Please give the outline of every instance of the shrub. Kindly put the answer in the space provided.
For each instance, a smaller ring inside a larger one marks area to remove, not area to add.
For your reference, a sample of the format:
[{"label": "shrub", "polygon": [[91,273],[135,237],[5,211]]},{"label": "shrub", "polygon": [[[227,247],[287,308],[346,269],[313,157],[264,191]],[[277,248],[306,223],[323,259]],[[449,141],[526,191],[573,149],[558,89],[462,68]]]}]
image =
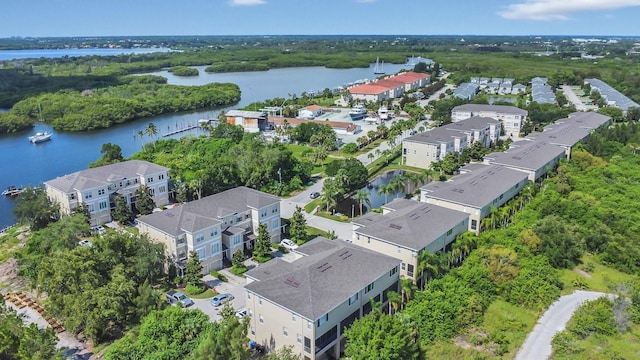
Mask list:
[{"label": "shrub", "polygon": [[354,143],[347,143],[349,144],[345,144],[342,148],[342,152],[347,155],[356,153],[357,151],[357,145]]},{"label": "shrub", "polygon": [[241,275],[248,270],[248,268],[243,266],[242,267],[238,267],[232,266],[231,271],[234,275],[236,275],[240,276]]},{"label": "shrub", "polygon": [[283,246],[278,244],[277,247],[278,251],[283,252],[281,253],[285,254],[289,253],[289,250]]},{"label": "shrub", "polygon": [[211,270],[209,273],[210,275],[215,277],[221,281],[224,282],[228,282],[228,281],[227,277],[223,274],[222,274],[215,270]]},{"label": "shrub", "polygon": [[202,284],[196,285],[192,284],[188,284],[185,289],[186,294],[189,295],[198,295],[202,293],[206,290],[206,287]]}]

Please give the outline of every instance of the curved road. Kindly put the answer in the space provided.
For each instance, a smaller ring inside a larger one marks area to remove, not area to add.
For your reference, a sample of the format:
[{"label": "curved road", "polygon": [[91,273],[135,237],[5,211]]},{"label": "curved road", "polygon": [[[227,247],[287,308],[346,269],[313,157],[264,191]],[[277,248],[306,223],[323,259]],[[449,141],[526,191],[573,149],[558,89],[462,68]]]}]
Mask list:
[{"label": "curved road", "polygon": [[528,336],[516,356],[516,360],[531,360],[548,359],[552,354],[552,349],[551,342],[555,334],[563,330],[577,308],[586,301],[594,300],[604,296],[612,296],[607,294],[599,292],[585,291],[577,290],[573,294],[560,297],[557,301],[553,303],[545,313],[540,318],[532,331]]}]

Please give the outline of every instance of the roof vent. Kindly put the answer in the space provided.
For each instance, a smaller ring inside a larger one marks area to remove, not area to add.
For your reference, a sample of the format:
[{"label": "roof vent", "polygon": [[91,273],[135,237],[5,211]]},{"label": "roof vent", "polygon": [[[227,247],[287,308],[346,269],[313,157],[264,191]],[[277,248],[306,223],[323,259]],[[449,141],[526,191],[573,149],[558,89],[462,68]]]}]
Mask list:
[{"label": "roof vent", "polygon": [[401,225],[393,224],[389,224],[389,227],[393,229],[399,230],[403,228],[402,227]]},{"label": "roof vent", "polygon": [[284,283],[295,288],[297,288],[300,284],[300,282],[291,277],[285,280]]}]

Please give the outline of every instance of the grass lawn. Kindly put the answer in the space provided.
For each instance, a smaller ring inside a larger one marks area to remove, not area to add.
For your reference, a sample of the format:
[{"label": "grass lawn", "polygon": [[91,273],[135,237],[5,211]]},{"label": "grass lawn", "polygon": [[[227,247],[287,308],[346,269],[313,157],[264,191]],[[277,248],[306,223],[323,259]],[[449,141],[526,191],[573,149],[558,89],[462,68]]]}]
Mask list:
[{"label": "grass lawn", "polygon": [[[301,154],[306,150],[312,149],[311,147],[302,145],[294,144],[286,144],[287,148],[292,151],[293,156],[299,160],[306,160]],[[311,174],[316,174],[324,172],[324,166],[329,162],[333,161],[334,159],[330,157],[326,158],[323,164],[315,164]]]},{"label": "grass lawn", "polygon": [[582,340],[578,340],[575,344],[577,349],[571,353],[570,357],[562,356],[552,356],[551,359],[576,359],[580,360],[585,359],[637,359],[640,353],[640,325],[633,324],[627,332],[621,334],[619,333],[612,336],[591,335]]},{"label": "grass lawn", "polygon": [[[560,270],[560,279],[564,286],[562,293],[563,295],[572,293],[575,290],[580,289],[606,292],[610,292],[614,285],[631,281],[634,277],[598,263],[594,255],[587,254],[583,256],[581,265],[573,269]],[[578,287],[580,282],[582,286]]]},{"label": "grass lawn", "polygon": [[212,289],[208,288],[203,292],[200,294],[195,295],[191,295],[186,293],[185,289],[179,288],[172,289],[181,292],[187,295],[189,298],[194,299],[208,299],[213,297],[218,294],[218,292]]},{"label": "grass lawn", "polygon": [[320,229],[306,225],[306,231],[308,236],[306,241],[309,241],[318,236],[328,237],[328,233]]},{"label": "grass lawn", "polygon": [[26,231],[26,228],[22,226],[18,226],[10,229],[3,235],[0,236],[0,264],[6,261],[13,256],[13,253],[19,249],[20,239],[19,241],[18,236],[21,232]]}]

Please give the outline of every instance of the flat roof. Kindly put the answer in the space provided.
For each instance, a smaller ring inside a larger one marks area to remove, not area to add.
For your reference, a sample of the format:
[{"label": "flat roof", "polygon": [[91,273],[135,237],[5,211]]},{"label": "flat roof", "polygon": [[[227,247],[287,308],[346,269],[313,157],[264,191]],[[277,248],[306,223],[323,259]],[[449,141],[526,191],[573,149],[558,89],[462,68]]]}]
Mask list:
[{"label": "flat roof", "polygon": [[584,139],[589,136],[590,132],[610,122],[610,117],[593,112],[579,112],[571,114],[568,118],[558,120],[553,124],[546,126],[543,132],[539,133],[531,133],[526,137],[534,139],[564,146],[572,147]]},{"label": "flat roof", "polygon": [[314,321],[344,302],[367,286],[400,264],[400,260],[377,252],[342,241],[330,240],[322,237],[318,237],[297,248],[295,252],[305,255],[291,263],[277,258],[246,272],[247,276],[256,280],[244,286],[247,290],[303,317]]},{"label": "flat roof", "polygon": [[363,218],[353,222],[361,226],[354,233],[376,238],[380,240],[416,251],[422,250],[452,229],[468,219],[470,214],[426,203],[405,199],[396,199],[383,207],[392,211],[386,214],[373,217]]},{"label": "flat roof", "polygon": [[475,164],[470,164],[461,169],[464,173],[459,174],[444,182],[436,181],[430,183],[420,188],[423,193],[426,197],[455,203],[480,209],[490,204],[497,198],[519,183],[526,180],[528,176],[525,172],[517,170],[510,169],[504,166],[481,164],[477,163]]}]

